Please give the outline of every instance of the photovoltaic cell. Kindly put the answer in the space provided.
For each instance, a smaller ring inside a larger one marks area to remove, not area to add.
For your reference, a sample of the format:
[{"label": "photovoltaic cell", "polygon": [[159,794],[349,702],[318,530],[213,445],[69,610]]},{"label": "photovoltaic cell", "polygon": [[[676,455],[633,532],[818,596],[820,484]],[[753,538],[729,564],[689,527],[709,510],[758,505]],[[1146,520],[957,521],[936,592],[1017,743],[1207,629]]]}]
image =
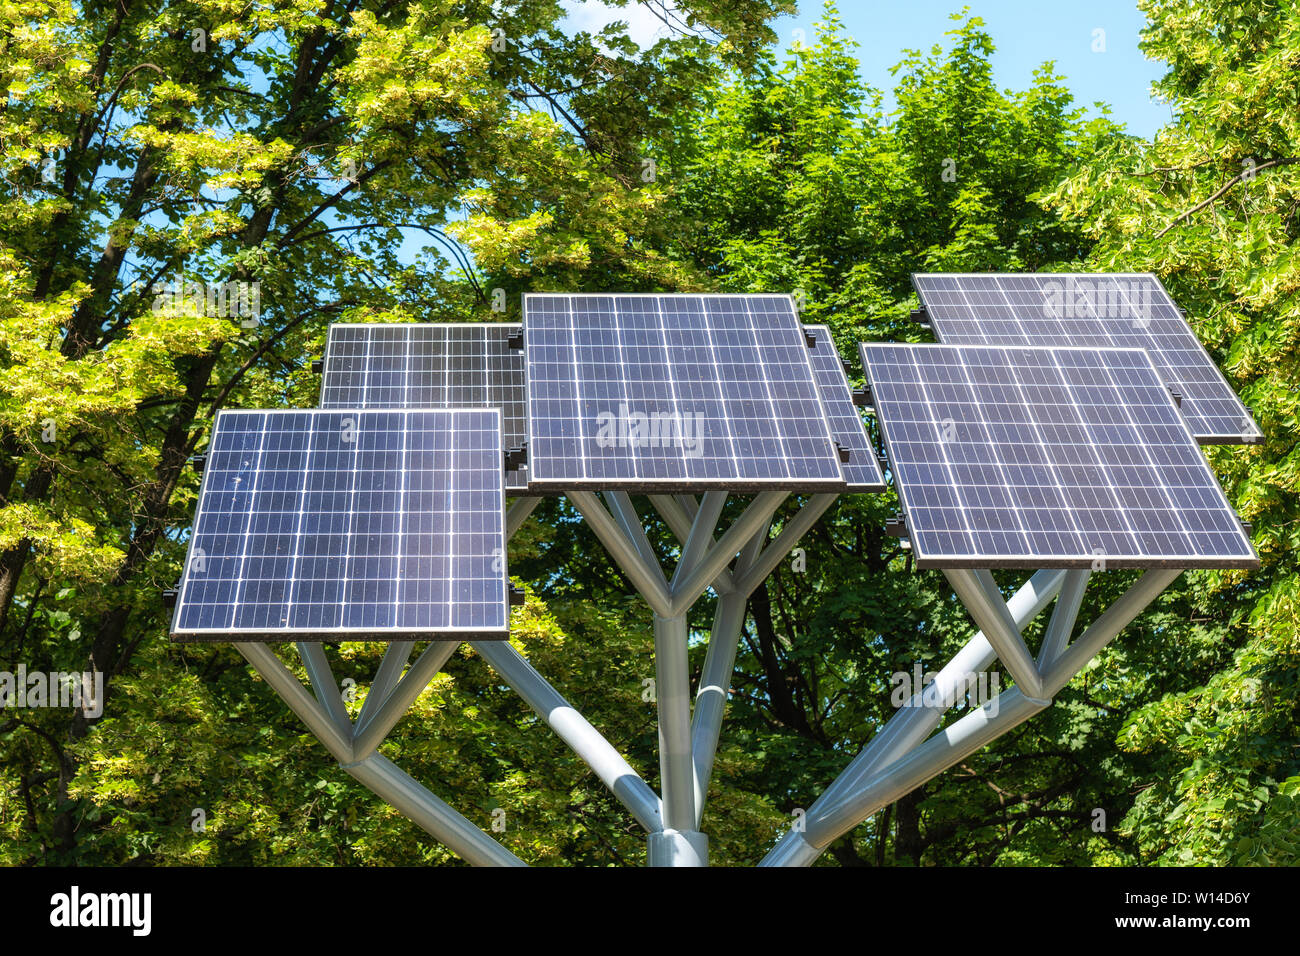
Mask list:
[{"label": "photovoltaic cell", "polygon": [[954,568],[1023,567],[1258,567],[1258,561],[1241,526],[1146,352],[1140,350],[883,344],[863,343],[860,348],[918,567]]},{"label": "photovoltaic cell", "polygon": [[[507,339],[521,331],[519,323],[403,324],[331,324],[324,359],[320,408],[421,408],[476,407],[501,409],[505,448],[520,447],[525,439],[525,399],[523,348],[511,348]],[[527,488],[527,465],[506,472],[506,488],[509,493],[521,493]]]},{"label": "photovoltaic cell", "polygon": [[850,492],[879,492],[884,490],[885,482],[875,450],[870,441],[857,407],[854,403],[842,361],[828,327],[823,325],[805,325],[804,329],[814,337],[815,344],[809,353],[815,377],[834,441],[849,452],[849,459],[842,467]]},{"label": "photovoltaic cell", "polygon": [[811,368],[807,345],[789,296],[774,295],[527,295],[523,298],[527,366],[530,488],[537,490],[620,488],[648,491],[668,491],[712,487],[743,491],[777,489],[844,490],[845,483]]},{"label": "photovoltaic cell", "polygon": [[177,640],[377,640],[506,636],[508,623],[500,414],[496,409],[225,411],[218,414],[208,450],[192,538],[173,618],[171,635]]},{"label": "photovoltaic cell", "polygon": [[1262,439],[1262,432],[1216,366],[1158,279],[1153,274],[1035,274],[917,274],[912,279],[937,339],[946,344],[1124,347],[1145,349],[1166,384],[1182,393],[1182,412],[1198,441],[1204,444],[1254,443]]}]

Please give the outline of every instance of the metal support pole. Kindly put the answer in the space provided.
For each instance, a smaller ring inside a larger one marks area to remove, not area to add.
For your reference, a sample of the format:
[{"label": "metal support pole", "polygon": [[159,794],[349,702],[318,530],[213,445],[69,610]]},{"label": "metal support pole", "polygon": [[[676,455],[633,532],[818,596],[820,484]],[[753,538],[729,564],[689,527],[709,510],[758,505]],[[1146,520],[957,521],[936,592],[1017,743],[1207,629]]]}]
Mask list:
[{"label": "metal support pole", "polygon": [[592,492],[570,491],[567,496],[583,516],[612,557],[656,614],[672,616],[672,602],[667,583],[659,566],[644,561],[636,548],[621,531],[618,524]]},{"label": "metal support pole", "polygon": [[459,644],[455,641],[431,641],[421,655],[368,719],[359,719],[353,735],[353,750],[357,760],[363,759],[375,750],[423,691],[454,654]]},{"label": "metal support pole", "polygon": [[[733,573],[721,569],[711,584],[720,597],[698,691],[692,725],[692,743],[695,771],[695,807],[697,827],[701,821],[716,752],[732,672],[749,596],[837,498],[834,494],[823,494],[811,497],[786,525],[775,541],[765,547],[771,518],[747,543]],[[688,496],[651,495],[653,505],[678,539],[685,544],[697,526],[699,509]]]},{"label": "metal support pole", "polygon": [[645,531],[640,517],[632,503],[630,496],[626,491],[610,490],[603,493],[603,497],[627,540],[636,550],[643,562],[658,569],[661,565],[660,559],[653,547]]},{"label": "metal support pole", "polygon": [[[958,686],[965,683],[970,676],[986,669],[994,663],[996,655],[983,633],[979,631],[934,678],[933,691],[928,700],[924,693],[918,693],[897,712],[808,809],[805,819],[857,791],[883,767],[895,762],[931,735],[948,709],[944,702]],[[1063,570],[1045,569],[1035,573],[1006,604],[1018,630],[1044,610],[1061,590],[1066,574]],[[801,834],[793,832],[784,835],[769,855],[769,859],[782,861],[778,865],[809,865],[822,853],[821,849],[806,842]]]},{"label": "metal support pole", "polygon": [[790,552],[837,498],[836,494],[818,494],[812,496],[784,526],[775,539],[767,545],[754,563],[741,574],[734,576],[734,587],[747,595],[752,593]]},{"label": "metal support pole", "polygon": [[920,745],[902,758],[879,771],[861,791],[806,818],[805,841],[815,847],[823,848],[863,820],[944,771],[1048,706],[1050,702],[1026,697],[1019,688],[1011,688],[977,710],[970,712]]},{"label": "metal support pole", "polygon": [[353,732],[353,725],[329,665],[322,646],[319,642],[297,642],[296,647],[307,672],[311,688],[318,701],[342,733],[350,737]]},{"label": "metal support pole", "polygon": [[1135,618],[1167,587],[1183,573],[1181,569],[1149,569],[1076,640],[1050,667],[1043,681],[1045,692],[1054,696],[1094,657]]},{"label": "metal support pole", "polygon": [[[762,528],[766,527],[776,509],[787,496],[785,492],[765,492],[756,496],[739,518],[713,545],[696,566],[690,568],[683,580],[675,577],[671,591],[671,616],[683,615],[719,573],[724,570],[745,544]],[[707,514],[702,506],[696,517]]]},{"label": "metal support pole", "polygon": [[735,591],[719,596],[705,662],[696,693],[694,712],[691,725],[695,825],[700,827],[721,730],[730,683],[747,608],[747,596]]},{"label": "metal support pole", "polygon": [[[694,523],[695,508],[688,508],[672,496],[660,495],[651,495],[650,499],[656,510],[668,526],[680,543],[684,546],[688,540]],[[732,573],[724,568],[713,580],[712,586],[720,595],[733,589]]]},{"label": "metal support pole", "polygon": [[358,719],[358,726],[366,723],[388,698],[398,682],[414,648],[414,641],[393,641],[387,645],[379,667],[368,691]]},{"label": "metal support pole", "polygon": [[692,521],[690,530],[682,546],[676,572],[670,584],[670,590],[676,592],[683,577],[697,565],[714,544],[713,533],[727,498],[726,492],[718,491],[711,491],[706,493]]},{"label": "metal support pole", "polygon": [[684,496],[658,495],[653,494],[648,496],[652,505],[681,544],[685,544],[693,522],[693,514],[679,498]]},{"label": "metal support pole", "polygon": [[1049,665],[1058,658],[1070,641],[1091,573],[1089,569],[1065,571],[1065,578],[1036,661],[1038,673],[1043,674]]},{"label": "metal support pole", "polygon": [[666,617],[656,614],[654,621],[656,672],[656,696],[658,715],[661,781],[664,829],[682,833],[695,831],[693,760],[691,750],[690,695],[687,649],[687,629],[685,617]]},{"label": "metal support pole", "polygon": [[348,773],[386,802],[428,832],[467,862],[476,866],[526,866],[524,862],[386,758],[376,753],[359,763],[343,766]]},{"label": "metal support pole", "polygon": [[[708,647],[696,694],[691,728],[694,769],[695,812],[697,827],[701,825],[703,813],[715,758],[740,636],[743,628],[747,609],[748,594],[728,588],[720,591]],[[770,525],[764,525],[742,551],[737,561],[737,572],[741,573],[756,560],[767,540]]]},{"label": "metal support pole", "polygon": [[505,529],[507,540],[513,536],[541,502],[542,498],[534,496],[514,498],[507,508]]},{"label": "metal support pole", "polygon": [[601,779],[647,831],[655,832],[663,829],[661,802],[653,791],[609,742],[553,688],[511,644],[501,641],[483,641],[470,644],[509,685]]},{"label": "metal support pole", "polygon": [[945,569],[944,573],[959,598],[996,652],[999,659],[1028,697],[1038,698],[1043,696],[1042,680],[1035,663],[1025,646],[1015,622],[989,571]]}]

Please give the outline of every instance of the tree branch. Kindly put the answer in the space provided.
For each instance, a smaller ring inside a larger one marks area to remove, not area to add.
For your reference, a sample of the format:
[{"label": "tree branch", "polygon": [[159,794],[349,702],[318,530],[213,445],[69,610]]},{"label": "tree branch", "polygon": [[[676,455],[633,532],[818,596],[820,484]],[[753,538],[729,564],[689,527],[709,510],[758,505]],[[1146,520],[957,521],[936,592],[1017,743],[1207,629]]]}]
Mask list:
[{"label": "tree branch", "polygon": [[1271,160],[1254,167],[1243,169],[1241,173],[1233,177],[1212,195],[1177,217],[1168,224],[1154,238],[1161,238],[1179,223],[1188,219],[1193,215],[1208,206],[1227,193],[1233,186],[1242,181],[1248,176],[1269,168],[1295,164],[1300,162],[1300,158],[1282,158]]}]

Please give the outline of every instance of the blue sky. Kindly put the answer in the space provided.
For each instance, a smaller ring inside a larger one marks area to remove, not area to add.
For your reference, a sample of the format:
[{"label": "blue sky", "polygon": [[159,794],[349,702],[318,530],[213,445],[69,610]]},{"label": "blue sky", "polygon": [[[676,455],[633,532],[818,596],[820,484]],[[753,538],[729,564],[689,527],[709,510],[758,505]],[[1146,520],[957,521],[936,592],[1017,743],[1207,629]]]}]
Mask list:
[{"label": "blue sky", "polygon": [[[1028,88],[1035,68],[1051,59],[1080,104],[1108,103],[1116,120],[1125,124],[1130,132],[1148,138],[1170,119],[1170,108],[1151,99],[1150,86],[1165,71],[1162,63],[1146,59],[1137,46],[1146,19],[1131,0],[966,0],[971,14],[983,18],[998,50],[993,61],[999,86],[1018,90]],[[962,9],[962,0],[839,0],[840,14],[848,34],[857,42],[863,80],[886,93],[886,104],[892,107],[890,67],[897,63],[904,48],[928,49],[947,42],[943,34],[954,26],[949,15]],[[569,0],[570,25],[590,30],[613,20],[627,21],[631,36],[643,45],[651,42],[663,23],[646,10],[632,3],[623,8],[607,7],[596,0]],[[823,10],[820,0],[804,0],[798,16],[783,18],[774,24],[784,48],[789,46],[801,29],[807,42],[813,42],[813,26]]]}]

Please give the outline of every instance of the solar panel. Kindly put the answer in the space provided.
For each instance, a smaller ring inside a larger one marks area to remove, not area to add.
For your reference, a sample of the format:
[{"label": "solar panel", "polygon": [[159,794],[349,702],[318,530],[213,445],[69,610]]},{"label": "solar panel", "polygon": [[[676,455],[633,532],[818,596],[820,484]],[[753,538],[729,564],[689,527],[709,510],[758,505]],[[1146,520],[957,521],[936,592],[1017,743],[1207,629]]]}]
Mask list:
[{"label": "solar panel", "polygon": [[918,567],[958,568],[1021,567],[1258,567],[1258,561],[1243,530],[1148,355],[1140,350],[881,344],[862,343],[861,352]]},{"label": "solar panel", "polygon": [[849,492],[879,492],[885,490],[885,482],[875,450],[868,437],[861,417],[855,404],[842,361],[828,327],[823,325],[805,325],[804,329],[814,337],[815,345],[809,352],[815,377],[833,439],[850,456],[842,465]]},{"label": "solar panel", "polygon": [[[505,448],[521,447],[525,439],[525,399],[523,348],[509,346],[510,336],[518,336],[522,327],[516,323],[403,324],[331,324],[324,360],[320,403],[321,408],[365,408],[468,407],[501,408]],[[523,493],[527,487],[527,464],[506,472],[506,488],[511,493]]]},{"label": "solar panel", "polygon": [[1262,440],[1262,432],[1216,366],[1158,279],[1153,274],[917,274],[912,279],[937,339],[947,344],[1126,347],[1146,349],[1164,381],[1182,395],[1182,411],[1198,441],[1204,444],[1253,443]]},{"label": "solar panel", "polygon": [[214,422],[190,546],[172,622],[172,637],[179,640],[332,640],[505,637],[509,623],[499,410],[348,410],[222,411]]},{"label": "solar panel", "polygon": [[523,297],[527,369],[530,488],[537,490],[616,488],[658,492],[713,487],[742,491],[769,489],[844,490],[845,481],[811,369],[808,346],[788,295],[574,295],[530,294]]}]

